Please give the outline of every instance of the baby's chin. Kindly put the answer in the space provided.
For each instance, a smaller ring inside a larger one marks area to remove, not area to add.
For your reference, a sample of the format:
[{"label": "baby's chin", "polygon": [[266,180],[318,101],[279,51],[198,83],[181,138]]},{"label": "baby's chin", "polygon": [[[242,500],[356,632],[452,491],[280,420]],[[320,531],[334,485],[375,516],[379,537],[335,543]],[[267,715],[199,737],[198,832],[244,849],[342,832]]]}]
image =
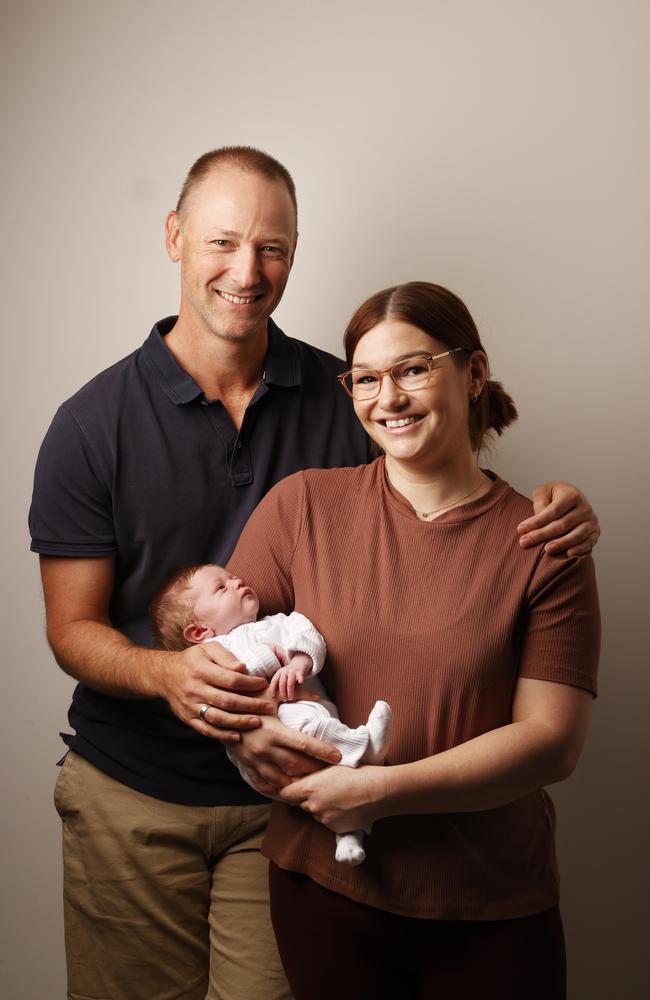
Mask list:
[{"label": "baby's chin", "polygon": [[249,594],[245,596],[243,603],[243,612],[246,616],[246,622],[251,622],[256,619],[259,609],[259,600],[257,596],[253,591]]}]

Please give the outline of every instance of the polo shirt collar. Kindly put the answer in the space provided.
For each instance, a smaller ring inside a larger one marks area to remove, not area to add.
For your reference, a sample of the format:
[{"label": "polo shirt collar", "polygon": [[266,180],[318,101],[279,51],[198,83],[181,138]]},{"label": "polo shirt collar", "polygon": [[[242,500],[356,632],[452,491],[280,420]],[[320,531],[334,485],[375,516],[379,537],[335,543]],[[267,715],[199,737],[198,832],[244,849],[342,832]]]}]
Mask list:
[{"label": "polo shirt collar", "polygon": [[299,386],[302,382],[302,373],[300,365],[298,352],[294,344],[270,318],[268,328],[269,339],[268,348],[263,377],[264,383],[287,387]]},{"label": "polo shirt collar", "polygon": [[[201,388],[195,381],[177,362],[166,346],[164,340],[165,335],[170,332],[177,320],[177,316],[170,316],[156,323],[142,348],[143,355],[154,368],[161,386],[173,403],[186,404],[203,395]],[[264,383],[288,387],[298,386],[303,382],[298,353],[291,341],[270,318],[269,320],[269,342],[263,377]]]},{"label": "polo shirt collar", "polygon": [[177,320],[178,316],[172,316],[164,319],[155,324],[142,348],[142,355],[153,368],[161,387],[174,404],[186,404],[203,395],[201,388],[195,381],[177,362],[165,344],[164,339],[165,335],[170,332]]}]

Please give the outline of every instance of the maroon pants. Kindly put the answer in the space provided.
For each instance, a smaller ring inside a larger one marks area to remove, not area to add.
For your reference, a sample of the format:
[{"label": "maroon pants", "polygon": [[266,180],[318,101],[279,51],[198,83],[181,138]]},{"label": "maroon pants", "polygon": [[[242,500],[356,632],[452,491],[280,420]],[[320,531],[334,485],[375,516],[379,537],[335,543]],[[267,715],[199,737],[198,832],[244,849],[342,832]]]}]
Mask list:
[{"label": "maroon pants", "polygon": [[303,875],[284,871],[270,864],[271,915],[280,953],[295,1000],[447,1000],[477,1000],[566,1000],[566,968],[563,930],[558,907],[524,918],[494,921],[450,921],[407,918],[358,903],[325,889]]}]

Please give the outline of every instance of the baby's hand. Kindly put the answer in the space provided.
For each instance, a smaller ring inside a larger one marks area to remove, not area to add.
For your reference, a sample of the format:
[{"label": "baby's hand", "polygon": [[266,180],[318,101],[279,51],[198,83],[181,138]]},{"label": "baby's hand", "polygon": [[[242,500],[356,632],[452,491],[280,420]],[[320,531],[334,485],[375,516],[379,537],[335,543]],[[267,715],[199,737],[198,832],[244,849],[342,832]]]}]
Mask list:
[{"label": "baby's hand", "polygon": [[282,701],[294,701],[294,696],[299,695],[298,689],[312,670],[312,660],[306,653],[295,653],[286,665],[282,667],[275,673],[270,682],[269,689],[271,693]]}]

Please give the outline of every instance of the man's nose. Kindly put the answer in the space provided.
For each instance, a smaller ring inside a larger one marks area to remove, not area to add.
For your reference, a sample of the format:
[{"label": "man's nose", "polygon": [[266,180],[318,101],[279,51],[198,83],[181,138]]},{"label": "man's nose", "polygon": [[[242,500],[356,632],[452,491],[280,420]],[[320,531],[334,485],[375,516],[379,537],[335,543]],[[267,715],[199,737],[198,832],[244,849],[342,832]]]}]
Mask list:
[{"label": "man's nose", "polygon": [[254,288],[258,284],[259,278],[259,266],[256,248],[249,246],[241,246],[237,251],[235,258],[232,262],[231,268],[233,275],[241,290]]}]

